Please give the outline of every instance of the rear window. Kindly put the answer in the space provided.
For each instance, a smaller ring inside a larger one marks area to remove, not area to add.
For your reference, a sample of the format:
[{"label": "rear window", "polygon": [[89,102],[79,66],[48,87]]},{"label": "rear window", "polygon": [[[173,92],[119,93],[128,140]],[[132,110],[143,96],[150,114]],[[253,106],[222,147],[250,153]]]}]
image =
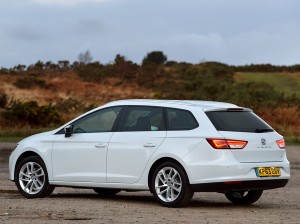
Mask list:
[{"label": "rear window", "polygon": [[211,112],[206,112],[207,116],[218,131],[222,131],[245,132],[250,132],[257,133],[268,132],[272,132],[273,130],[270,126],[265,123],[265,122],[252,112],[248,111],[209,111]]}]

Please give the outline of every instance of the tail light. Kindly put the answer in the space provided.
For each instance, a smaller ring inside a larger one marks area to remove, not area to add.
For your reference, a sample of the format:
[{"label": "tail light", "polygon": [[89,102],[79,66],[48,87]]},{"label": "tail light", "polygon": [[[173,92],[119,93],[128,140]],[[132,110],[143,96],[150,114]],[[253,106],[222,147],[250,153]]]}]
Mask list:
[{"label": "tail light", "polygon": [[208,142],[213,148],[218,149],[242,149],[246,146],[248,142],[247,141],[237,140],[219,139],[207,139]]},{"label": "tail light", "polygon": [[285,140],[283,139],[279,140],[276,141],[276,142],[280,149],[285,149]]}]

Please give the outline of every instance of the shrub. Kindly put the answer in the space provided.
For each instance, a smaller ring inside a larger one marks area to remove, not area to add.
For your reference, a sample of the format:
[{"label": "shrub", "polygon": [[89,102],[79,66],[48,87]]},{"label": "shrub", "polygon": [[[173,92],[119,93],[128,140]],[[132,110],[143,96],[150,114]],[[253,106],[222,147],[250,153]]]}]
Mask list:
[{"label": "shrub", "polygon": [[112,70],[115,76],[119,77],[124,80],[125,79],[129,79],[133,78],[137,71],[139,67],[138,65],[129,60],[126,60],[125,56],[119,55],[120,54],[116,55],[114,62],[112,66]]},{"label": "shrub", "polygon": [[16,82],[13,84],[17,87],[23,89],[29,89],[35,87],[42,87],[42,88],[46,87],[46,83],[45,80],[39,79],[37,77],[33,76],[25,76],[27,77],[19,78],[18,78]]},{"label": "shrub", "polygon": [[38,127],[46,127],[53,124],[62,124],[62,117],[52,105],[45,105],[39,106],[37,102],[35,101],[22,102],[17,100],[13,100],[2,112],[3,118],[10,122],[11,126],[13,122],[15,125],[20,124],[27,124],[31,126]]},{"label": "shrub", "polygon": [[105,66],[101,64],[98,62],[93,62],[95,63],[83,64],[79,65],[81,66],[76,67],[76,72],[79,77],[83,80],[89,82],[97,82],[101,83],[105,77],[111,74],[111,71],[110,66]]},{"label": "shrub", "polygon": [[73,98],[69,98],[65,100],[61,99],[56,102],[55,109],[60,112],[63,113],[70,113],[77,112],[82,113],[87,111],[95,107],[95,105],[88,105],[88,106],[81,102]]},{"label": "shrub", "polygon": [[264,108],[268,107],[273,108],[277,106],[281,103],[286,101],[283,95],[275,90],[273,86],[267,83],[259,82],[261,83],[253,82],[249,82],[245,83],[236,83],[230,86],[221,94],[218,100],[232,102],[240,105],[249,107],[253,109]]},{"label": "shrub", "polygon": [[198,68],[199,72],[203,74],[210,75],[217,79],[221,79],[226,81],[233,82],[234,80],[233,81],[234,70],[229,66],[225,64],[217,62],[203,62],[205,63],[201,63]]},{"label": "shrub", "polygon": [[0,108],[5,108],[8,102],[8,97],[6,93],[5,95],[5,93],[1,91],[0,94]]}]

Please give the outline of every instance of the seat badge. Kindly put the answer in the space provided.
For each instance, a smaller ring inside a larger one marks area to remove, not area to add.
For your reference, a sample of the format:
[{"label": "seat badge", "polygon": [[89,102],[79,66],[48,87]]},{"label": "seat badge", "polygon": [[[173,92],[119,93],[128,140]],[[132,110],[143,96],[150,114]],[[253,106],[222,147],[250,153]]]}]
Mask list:
[{"label": "seat badge", "polygon": [[260,149],[271,149],[271,147],[269,144],[268,146],[265,138],[261,138],[261,145],[257,145],[257,148]]}]

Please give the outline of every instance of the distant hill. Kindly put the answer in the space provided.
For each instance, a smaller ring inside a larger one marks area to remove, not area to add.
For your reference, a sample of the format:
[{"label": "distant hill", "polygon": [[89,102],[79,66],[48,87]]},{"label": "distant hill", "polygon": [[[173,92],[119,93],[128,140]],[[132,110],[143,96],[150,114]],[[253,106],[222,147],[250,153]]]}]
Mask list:
[{"label": "distant hill", "polygon": [[[104,65],[98,62],[94,62],[86,64],[76,62],[70,65],[68,61],[61,61],[56,64],[49,62],[44,63],[40,61],[27,67],[19,65],[9,69],[4,68],[0,69],[0,127],[13,128],[21,124],[29,128],[43,127],[53,123],[62,123],[89,109],[113,100],[136,98],[183,99],[225,101],[252,108],[282,134],[290,136],[300,136],[300,65],[289,66],[257,65],[232,66],[216,62],[206,62],[198,64],[180,63],[174,61],[155,63],[145,60],[141,66],[119,56],[113,63]],[[37,112],[29,109],[33,107],[41,113],[48,107],[45,117],[54,116],[60,116],[44,123],[35,121],[32,117]],[[28,117],[21,116],[28,113]]]}]

